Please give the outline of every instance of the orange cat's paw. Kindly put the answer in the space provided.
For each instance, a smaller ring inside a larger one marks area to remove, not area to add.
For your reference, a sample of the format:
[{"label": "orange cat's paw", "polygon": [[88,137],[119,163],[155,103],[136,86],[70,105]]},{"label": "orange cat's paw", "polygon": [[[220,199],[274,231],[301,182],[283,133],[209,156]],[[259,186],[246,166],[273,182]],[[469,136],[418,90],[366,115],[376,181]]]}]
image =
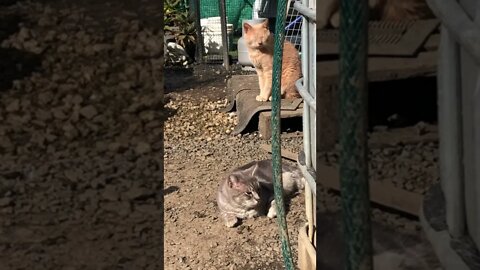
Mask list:
[{"label": "orange cat's paw", "polygon": [[268,99],[265,98],[259,95],[257,95],[256,98],[257,101],[264,102],[268,100]]},{"label": "orange cat's paw", "polygon": [[272,101],[272,96],[271,96],[267,99],[270,101]]}]

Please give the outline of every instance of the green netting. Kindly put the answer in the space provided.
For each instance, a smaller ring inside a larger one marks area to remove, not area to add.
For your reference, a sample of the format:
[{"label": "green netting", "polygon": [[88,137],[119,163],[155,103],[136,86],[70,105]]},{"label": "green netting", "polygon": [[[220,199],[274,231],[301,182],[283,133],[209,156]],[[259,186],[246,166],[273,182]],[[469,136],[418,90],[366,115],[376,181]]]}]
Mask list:
[{"label": "green netting", "polygon": [[[234,32],[241,32],[242,22],[243,20],[252,19],[252,13],[254,0],[225,0],[227,13],[228,23],[233,24]],[[218,0],[200,0],[200,18],[216,17],[220,16],[219,11],[219,4]],[[193,6],[193,1],[190,1],[190,5]]]}]

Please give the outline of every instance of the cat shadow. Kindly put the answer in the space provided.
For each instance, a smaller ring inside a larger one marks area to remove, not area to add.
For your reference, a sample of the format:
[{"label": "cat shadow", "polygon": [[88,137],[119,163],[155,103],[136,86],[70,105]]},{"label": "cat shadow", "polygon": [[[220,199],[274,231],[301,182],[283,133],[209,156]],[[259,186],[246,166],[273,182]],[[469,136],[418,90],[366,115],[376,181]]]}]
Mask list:
[{"label": "cat shadow", "polygon": [[12,87],[14,81],[24,78],[28,76],[35,71],[37,71],[41,65],[41,56],[37,54],[19,50],[14,48],[0,48],[0,74],[3,74],[0,77],[0,91],[8,89]]}]

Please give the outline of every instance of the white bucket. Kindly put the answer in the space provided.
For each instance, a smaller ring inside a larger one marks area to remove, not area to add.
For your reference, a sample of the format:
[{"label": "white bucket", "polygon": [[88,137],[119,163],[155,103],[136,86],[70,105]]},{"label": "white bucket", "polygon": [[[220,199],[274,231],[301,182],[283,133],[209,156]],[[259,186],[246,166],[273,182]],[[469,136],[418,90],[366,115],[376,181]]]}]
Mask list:
[{"label": "white bucket", "polygon": [[[223,44],[221,28],[221,22],[220,17],[212,17],[208,18],[201,19],[201,23],[202,33],[204,44],[206,54],[221,54],[223,49]],[[233,24],[227,24],[227,37],[229,41],[228,44],[228,49],[230,49],[232,43],[233,37]]]}]

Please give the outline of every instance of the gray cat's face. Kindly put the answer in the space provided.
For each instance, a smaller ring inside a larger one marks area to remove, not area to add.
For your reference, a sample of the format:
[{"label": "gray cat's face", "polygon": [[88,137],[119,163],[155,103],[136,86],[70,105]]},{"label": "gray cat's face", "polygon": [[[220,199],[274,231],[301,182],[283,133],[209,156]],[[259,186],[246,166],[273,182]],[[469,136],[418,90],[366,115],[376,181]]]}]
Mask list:
[{"label": "gray cat's face", "polygon": [[230,175],[228,181],[228,186],[231,190],[232,194],[232,199],[239,205],[241,205],[246,208],[255,208],[259,204],[260,200],[259,192],[260,188],[258,183],[255,178],[251,177],[242,177],[234,175]]}]

